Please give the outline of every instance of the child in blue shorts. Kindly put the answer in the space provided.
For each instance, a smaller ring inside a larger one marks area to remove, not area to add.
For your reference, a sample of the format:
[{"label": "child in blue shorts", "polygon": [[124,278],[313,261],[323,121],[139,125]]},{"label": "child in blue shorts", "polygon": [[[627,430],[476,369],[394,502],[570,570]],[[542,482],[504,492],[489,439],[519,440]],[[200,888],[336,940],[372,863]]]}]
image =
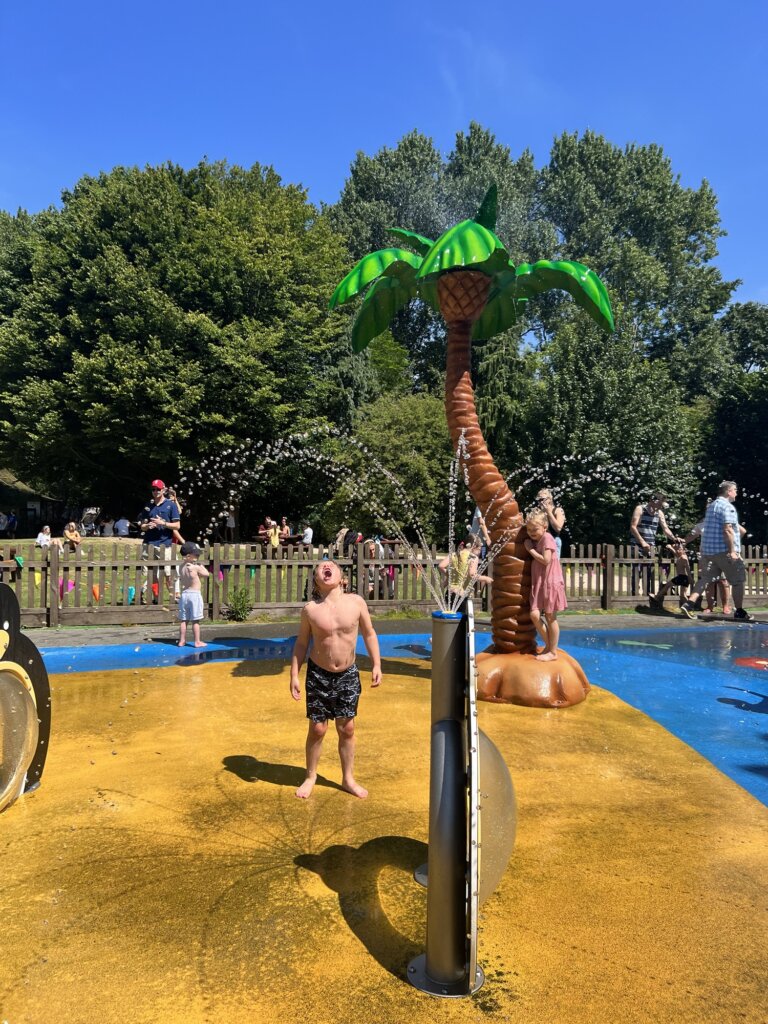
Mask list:
[{"label": "child in blue shorts", "polygon": [[181,545],[181,552],[183,559],[180,571],[180,579],[182,590],[178,604],[178,615],[180,623],[180,630],[178,646],[185,646],[186,640],[187,623],[192,622],[194,647],[198,648],[207,646],[200,638],[200,623],[204,614],[203,602],[201,590],[201,578],[210,576],[208,569],[197,563],[201,550],[194,542],[188,541]]}]

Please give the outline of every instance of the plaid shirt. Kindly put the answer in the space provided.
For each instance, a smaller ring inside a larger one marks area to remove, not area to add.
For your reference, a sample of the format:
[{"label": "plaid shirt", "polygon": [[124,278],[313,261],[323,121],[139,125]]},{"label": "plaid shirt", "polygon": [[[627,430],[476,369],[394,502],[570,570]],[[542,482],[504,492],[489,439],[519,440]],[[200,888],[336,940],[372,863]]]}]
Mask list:
[{"label": "plaid shirt", "polygon": [[724,497],[718,497],[709,505],[705,517],[701,540],[701,555],[711,555],[729,551],[723,528],[725,524],[731,524],[733,528],[733,550],[740,555],[741,546],[737,512],[733,504]]}]

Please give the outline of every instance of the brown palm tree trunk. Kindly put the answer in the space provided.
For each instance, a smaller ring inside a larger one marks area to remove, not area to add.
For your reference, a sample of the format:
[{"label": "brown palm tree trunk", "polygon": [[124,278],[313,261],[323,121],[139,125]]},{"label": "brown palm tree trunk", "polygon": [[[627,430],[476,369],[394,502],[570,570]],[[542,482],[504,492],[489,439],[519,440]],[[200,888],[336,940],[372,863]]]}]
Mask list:
[{"label": "brown palm tree trunk", "polygon": [[441,311],[448,327],[445,404],[447,421],[453,445],[457,448],[463,435],[466,454],[466,467],[470,493],[486,519],[493,544],[503,543],[494,560],[494,574],[492,588],[492,632],[495,651],[527,653],[535,651],[535,630],[531,622],[528,601],[530,590],[530,560],[524,547],[525,533],[522,516],[514,496],[495,465],[483,437],[477,416],[471,379],[471,328],[484,309],[490,284],[487,275],[474,271],[454,271],[442,275],[437,283]]}]

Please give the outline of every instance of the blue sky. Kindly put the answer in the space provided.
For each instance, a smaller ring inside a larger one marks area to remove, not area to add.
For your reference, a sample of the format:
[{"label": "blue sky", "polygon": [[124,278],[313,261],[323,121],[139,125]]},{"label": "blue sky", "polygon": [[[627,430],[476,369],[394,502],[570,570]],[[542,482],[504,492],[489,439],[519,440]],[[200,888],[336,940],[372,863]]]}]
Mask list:
[{"label": "blue sky", "polygon": [[768,302],[768,263],[765,259],[768,84],[768,4],[761,0],[647,2],[643,5],[503,2],[325,3],[268,4],[242,0],[134,0],[130,3],[36,0],[0,6],[0,209],[36,211],[52,203],[81,176],[122,164],[143,165],[171,161],[189,167],[205,156],[241,164],[271,164],[285,180],[304,184],[313,200],[335,201],[357,150],[373,153],[416,127],[448,153],[457,132],[476,119],[516,154],[527,146],[544,165],[555,134],[592,128],[618,145],[660,143],[685,185],[696,186],[706,177],[717,194],[726,237],[721,240],[718,263],[726,279],[744,279],[735,299]]}]

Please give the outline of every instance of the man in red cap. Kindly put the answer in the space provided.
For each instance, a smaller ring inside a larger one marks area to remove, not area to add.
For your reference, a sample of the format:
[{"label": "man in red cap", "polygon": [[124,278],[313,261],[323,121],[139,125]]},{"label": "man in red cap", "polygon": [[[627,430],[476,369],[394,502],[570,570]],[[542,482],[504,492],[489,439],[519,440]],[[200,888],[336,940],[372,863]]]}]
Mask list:
[{"label": "man in red cap", "polygon": [[[142,533],[142,559],[145,563],[151,560],[161,560],[165,561],[164,572],[167,588],[171,590],[171,568],[173,531],[180,528],[178,513],[178,507],[175,502],[167,498],[165,484],[161,479],[154,479],[151,484],[153,504],[145,508],[139,516],[140,526]],[[142,604],[146,602],[148,567],[144,564],[142,568],[143,581],[141,593]],[[153,597],[154,604],[158,602],[160,594],[158,570],[153,570],[153,584],[158,583],[157,595]]]}]

